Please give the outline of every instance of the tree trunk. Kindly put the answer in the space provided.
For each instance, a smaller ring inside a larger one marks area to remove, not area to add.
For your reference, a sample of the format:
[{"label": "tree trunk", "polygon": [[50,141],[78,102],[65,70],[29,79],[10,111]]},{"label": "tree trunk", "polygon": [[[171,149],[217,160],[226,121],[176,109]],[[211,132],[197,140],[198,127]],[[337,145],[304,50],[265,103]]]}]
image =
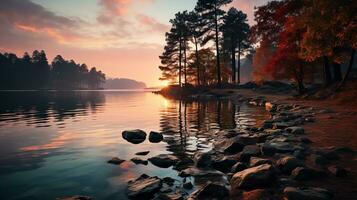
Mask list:
[{"label": "tree trunk", "polygon": [[323,67],[324,74],[324,78],[325,86],[328,86],[331,82],[332,78],[331,77],[331,73],[329,64],[328,57],[326,56],[324,56],[324,69]]},{"label": "tree trunk", "polygon": [[241,57],[240,59],[241,55],[241,42],[239,42],[238,47],[238,84],[242,83],[241,82],[240,78],[241,74],[240,72],[241,68]]},{"label": "tree trunk", "polygon": [[236,57],[235,53],[236,55],[235,46],[233,42],[232,41],[231,48],[231,56],[232,64],[231,62],[232,66],[232,84],[235,84],[236,82]]},{"label": "tree trunk", "polygon": [[341,65],[339,63],[333,62],[333,66],[332,64],[333,68],[334,80],[336,82],[340,82],[342,79]]},{"label": "tree trunk", "polygon": [[196,36],[195,38],[194,36],[195,48],[196,63],[197,67],[196,65],[197,69],[197,85],[200,86],[200,66],[199,59],[198,48],[198,44]]},{"label": "tree trunk", "polygon": [[181,81],[182,75],[182,42],[180,38],[179,45],[179,84],[180,88],[182,85],[182,79]]},{"label": "tree trunk", "polygon": [[340,90],[345,84],[348,78],[350,73],[352,70],[353,65],[354,63],[355,49],[352,49],[350,60],[348,68],[346,73],[343,79],[339,85],[337,89],[338,90]]},{"label": "tree trunk", "polygon": [[186,40],[184,40],[184,73],[185,87],[187,84],[187,62],[186,47]]},{"label": "tree trunk", "polygon": [[219,88],[221,88],[221,75],[220,62],[219,45],[219,40],[218,36],[219,38],[218,27],[218,16],[217,5],[215,5],[215,36],[216,50],[217,64],[216,62],[217,72],[217,83]]}]

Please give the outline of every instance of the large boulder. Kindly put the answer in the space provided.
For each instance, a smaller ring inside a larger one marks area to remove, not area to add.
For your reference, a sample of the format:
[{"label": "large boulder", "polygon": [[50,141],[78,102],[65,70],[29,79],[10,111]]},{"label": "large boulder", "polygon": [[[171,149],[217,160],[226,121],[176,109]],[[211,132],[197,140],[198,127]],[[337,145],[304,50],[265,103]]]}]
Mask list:
[{"label": "large boulder", "polygon": [[136,144],[142,143],[146,139],[146,135],[148,135],[142,130],[137,129],[133,130],[127,130],[122,132],[122,137],[126,140],[131,143]]},{"label": "large boulder", "polygon": [[193,159],[196,167],[205,168],[209,167],[210,166],[212,161],[212,157],[210,152],[199,152],[195,153],[195,154]]},{"label": "large boulder", "polygon": [[302,167],[303,165],[303,164],[300,160],[293,156],[286,156],[279,159],[276,164],[280,170],[282,170],[283,173],[290,174],[292,170],[293,170],[297,167]]},{"label": "large boulder", "polygon": [[165,154],[161,154],[156,156],[155,156],[148,159],[152,164],[158,167],[163,168],[167,168],[172,166],[176,164],[179,160],[176,156],[172,155]]},{"label": "large boulder", "polygon": [[322,188],[300,188],[290,187],[286,187],[284,190],[284,195],[286,200],[331,200],[333,195],[327,190]]},{"label": "large boulder", "polygon": [[149,141],[152,143],[158,143],[162,141],[163,139],[163,134],[158,132],[151,131],[149,134]]},{"label": "large boulder", "polygon": [[151,177],[145,174],[144,174],[135,180],[132,180],[128,182],[127,190],[127,194],[129,198],[146,198],[152,195],[159,190],[162,186],[162,180],[157,177]]},{"label": "large boulder", "polygon": [[214,145],[215,149],[221,152],[229,154],[234,154],[239,152],[243,149],[245,145],[240,141],[240,137],[238,136],[236,137],[230,138],[228,139],[220,140],[214,143]]},{"label": "large boulder", "polygon": [[218,183],[208,183],[200,189],[199,189],[192,193],[188,199],[191,200],[217,200],[215,199],[224,200],[229,199],[229,191],[225,185]]},{"label": "large boulder", "polygon": [[256,188],[268,185],[275,179],[275,171],[272,165],[268,164],[264,164],[258,166],[246,169],[233,175],[232,179],[231,180],[231,186],[233,191],[240,189],[256,189]]}]

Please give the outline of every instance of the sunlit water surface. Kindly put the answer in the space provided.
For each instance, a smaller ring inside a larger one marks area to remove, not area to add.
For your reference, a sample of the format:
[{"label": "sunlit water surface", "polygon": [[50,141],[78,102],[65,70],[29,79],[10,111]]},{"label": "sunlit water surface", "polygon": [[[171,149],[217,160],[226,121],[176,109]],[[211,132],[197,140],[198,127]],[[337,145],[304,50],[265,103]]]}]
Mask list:
[{"label": "sunlit water surface", "polygon": [[[263,109],[242,104],[234,104],[228,100],[197,102],[182,102],[175,100],[169,100],[150,92],[136,91],[113,91],[39,92],[0,92],[0,199],[49,199],[77,195],[85,195],[100,199],[126,199],[125,191],[128,180],[137,177],[143,173],[153,176],[165,177],[169,176],[179,181],[178,172],[170,168],[165,169],[157,167],[149,163],[147,166],[134,164],[130,160],[138,151],[150,151],[149,155],[141,157],[145,159],[163,153],[173,154],[179,157],[192,155],[197,151],[207,151],[211,149],[214,139],[210,133],[214,131],[229,129],[243,129],[248,126],[253,126],[267,118],[268,114]],[[137,145],[129,143],[122,138],[121,132],[128,129],[142,129],[148,132],[153,130],[163,132],[165,137],[163,142],[155,144],[146,141]],[[113,157],[117,157],[128,160],[119,166],[107,164],[108,160]]]}]

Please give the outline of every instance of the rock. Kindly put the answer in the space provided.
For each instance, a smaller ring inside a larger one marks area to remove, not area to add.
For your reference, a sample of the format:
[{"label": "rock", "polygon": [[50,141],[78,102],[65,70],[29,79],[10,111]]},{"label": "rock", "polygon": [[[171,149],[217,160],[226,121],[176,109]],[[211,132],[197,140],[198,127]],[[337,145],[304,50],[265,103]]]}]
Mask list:
[{"label": "rock", "polygon": [[112,159],[108,161],[108,163],[116,165],[119,165],[123,163],[124,162],[126,161],[124,160],[123,160],[117,157],[113,157]]},{"label": "rock", "polygon": [[182,200],[184,199],[183,194],[178,191],[174,192],[168,193],[163,193],[162,195],[162,193],[158,196],[159,197],[154,199],[161,200]]},{"label": "rock", "polygon": [[241,200],[273,200],[274,198],[272,196],[267,190],[263,189],[257,189],[246,192],[243,192]]},{"label": "rock", "polygon": [[163,183],[165,183],[170,186],[174,186],[173,185],[175,181],[176,180],[170,177],[166,177],[162,179]]},{"label": "rock", "polygon": [[269,120],[265,120],[263,123],[263,124],[262,128],[265,129],[269,129],[273,128],[273,121]]},{"label": "rock", "polygon": [[204,169],[199,169],[195,167],[190,167],[186,169],[181,171],[179,174],[179,176],[184,177],[192,176],[197,177],[219,177],[224,175],[225,174],[221,172],[216,170]]},{"label": "rock", "polygon": [[326,158],[324,156],[320,155],[313,154],[312,156],[311,154],[312,161],[317,165],[325,165],[329,163],[330,161]]},{"label": "rock", "polygon": [[172,166],[176,164],[179,160],[176,156],[165,154],[160,154],[160,155],[149,158],[148,160],[154,165],[161,168],[167,168]]},{"label": "rock", "polygon": [[212,163],[212,167],[217,170],[224,172],[228,172],[231,171],[232,166],[236,164],[237,162],[237,160],[232,158],[227,157],[223,157],[223,158],[218,160],[214,160]]},{"label": "rock", "polygon": [[332,199],[332,195],[328,190],[321,188],[302,188],[286,187],[284,190],[284,195],[286,200],[327,200]]},{"label": "rock", "polygon": [[148,161],[146,160],[142,160],[141,158],[135,157],[136,158],[132,158],[131,161],[134,163],[138,165],[138,164],[147,165],[148,163]]},{"label": "rock", "polygon": [[294,169],[291,174],[295,180],[302,181],[309,180],[314,178],[318,176],[323,174],[323,172],[316,171],[316,170],[304,167],[298,167]]},{"label": "rock", "polygon": [[239,136],[231,138],[230,139],[220,140],[214,143],[214,146],[218,151],[229,154],[234,154],[239,152],[243,149],[245,145],[239,140]]},{"label": "rock", "polygon": [[297,167],[302,167],[303,165],[303,163],[295,157],[293,156],[286,156],[284,157],[279,159],[276,164],[278,168],[282,170],[284,173],[289,174],[290,174],[292,170],[293,170]]},{"label": "rock", "polygon": [[288,123],[282,122],[278,122],[273,124],[273,129],[284,129],[290,126]]},{"label": "rock", "polygon": [[256,189],[256,188],[268,185],[274,181],[275,177],[275,171],[272,165],[268,164],[265,164],[250,168],[249,168],[235,174],[234,175],[231,180],[231,186],[233,191],[240,189]]},{"label": "rock", "polygon": [[337,177],[344,177],[348,175],[348,171],[340,167],[333,165],[335,166],[332,166],[328,167],[328,171]]},{"label": "rock", "polygon": [[262,151],[263,155],[273,155],[276,153],[291,153],[297,150],[304,150],[299,146],[295,145],[288,142],[267,142],[262,145]]},{"label": "rock", "polygon": [[128,183],[127,190],[127,194],[129,197],[130,198],[139,198],[143,197],[147,198],[152,195],[159,190],[162,186],[162,181],[157,177],[151,177],[145,174],[144,174],[135,180],[129,181]]},{"label": "rock", "polygon": [[199,189],[192,193],[188,199],[201,200],[216,200],[214,199],[224,200],[229,199],[229,191],[226,186],[223,185],[218,183],[208,183],[200,189]]},{"label": "rock", "polygon": [[244,147],[240,155],[240,160],[241,162],[245,162],[249,161],[250,157],[255,156],[259,156],[261,153],[260,147],[256,145],[248,145]]},{"label": "rock", "polygon": [[144,156],[149,154],[151,152],[149,151],[144,151],[142,152],[138,152],[134,155]]},{"label": "rock", "polygon": [[247,165],[241,162],[237,162],[236,164],[232,166],[231,171],[232,173],[236,173],[244,170],[247,168]]},{"label": "rock", "polygon": [[152,143],[158,143],[162,141],[163,139],[163,134],[158,132],[151,131],[149,135],[149,141]]},{"label": "rock", "polygon": [[129,142],[134,144],[138,144],[143,142],[144,140],[145,142],[146,136],[147,135],[144,131],[137,129],[135,130],[131,130],[123,131],[122,133],[122,137]]},{"label": "rock", "polygon": [[58,198],[56,199],[59,200],[92,200],[92,198],[87,196],[74,196],[72,197]]},{"label": "rock", "polygon": [[193,159],[196,167],[205,168],[209,167],[211,164],[212,160],[211,153],[209,152],[201,153],[203,152],[199,152],[195,153],[195,154]]},{"label": "rock", "polygon": [[296,135],[304,134],[305,132],[304,128],[300,127],[290,127],[286,129],[288,132],[293,134]]},{"label": "rock", "polygon": [[253,167],[258,166],[264,164],[272,164],[272,161],[268,159],[265,159],[257,157],[251,157],[250,160],[250,166]]},{"label": "rock", "polygon": [[187,190],[191,190],[193,188],[193,184],[191,182],[187,182],[183,184],[183,188]]}]

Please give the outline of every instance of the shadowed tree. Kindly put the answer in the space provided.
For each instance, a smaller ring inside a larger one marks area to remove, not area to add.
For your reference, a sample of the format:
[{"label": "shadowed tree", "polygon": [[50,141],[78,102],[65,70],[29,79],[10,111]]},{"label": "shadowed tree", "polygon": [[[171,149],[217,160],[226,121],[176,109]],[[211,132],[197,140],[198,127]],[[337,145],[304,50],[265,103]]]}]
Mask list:
[{"label": "shadowed tree", "polygon": [[[240,11],[234,8],[230,8],[226,15],[223,18],[223,24],[221,28],[223,35],[224,44],[229,44],[228,47],[231,52],[232,74],[232,83],[236,83],[236,80],[240,84],[240,71],[241,61],[240,57],[249,47],[249,26],[247,22],[247,15]],[[238,73],[237,80],[236,77],[237,70],[236,67],[236,57],[237,47],[238,49]]]},{"label": "shadowed tree", "polygon": [[221,72],[220,65],[221,65],[220,61],[219,38],[219,28],[221,24],[221,18],[224,14],[225,12],[221,7],[228,4],[232,2],[232,0],[198,0],[195,10],[202,16],[202,18],[204,26],[202,30],[205,31],[206,37],[206,41],[208,41],[214,38],[215,42],[216,50],[216,57],[217,79],[217,83],[220,88],[221,86]]}]

